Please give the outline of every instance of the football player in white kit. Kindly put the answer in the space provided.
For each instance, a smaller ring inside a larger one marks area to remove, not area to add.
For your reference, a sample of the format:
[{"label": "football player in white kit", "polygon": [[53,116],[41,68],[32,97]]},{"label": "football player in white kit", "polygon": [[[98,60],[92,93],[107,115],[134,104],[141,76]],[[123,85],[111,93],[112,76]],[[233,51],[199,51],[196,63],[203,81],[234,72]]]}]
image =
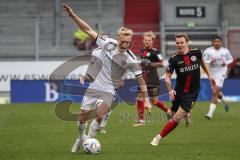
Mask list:
[{"label": "football player in white kit", "polygon": [[231,63],[232,63],[233,59],[228,49],[223,47],[222,46],[222,38],[219,36],[215,36],[212,41],[213,46],[206,49],[203,54],[203,58],[206,64],[207,62],[208,66],[208,67],[211,74],[216,83],[216,84],[212,89],[213,94],[211,100],[209,111],[205,116],[207,119],[211,119],[216,108],[216,106],[219,98],[225,105],[225,111],[227,112],[229,108],[224,99],[223,93],[221,91],[222,86],[223,88],[224,79],[226,78],[227,72],[227,65]]},{"label": "football player in white kit", "polygon": [[[75,142],[71,150],[73,153],[78,151],[83,142],[86,138],[90,138],[94,136],[99,128],[102,121],[103,115],[107,113],[110,109],[113,102],[115,98],[116,92],[116,88],[118,87],[118,83],[128,68],[134,73],[139,84],[141,90],[144,94],[144,106],[149,109],[152,107],[149,101],[146,84],[143,78],[141,69],[138,61],[134,55],[129,49],[132,43],[132,37],[133,33],[130,29],[123,27],[120,28],[117,33],[117,40],[109,38],[105,38],[97,34],[88,24],[75,14],[71,8],[67,5],[63,5],[63,8],[74,21],[78,26],[78,27],[86,33],[92,38],[96,39],[96,43],[99,47],[93,50],[93,55],[91,61],[95,66],[93,72],[95,75],[95,77],[88,76],[92,79],[92,83],[89,86],[84,95],[81,107],[81,111],[78,122],[78,137]],[[89,117],[93,110],[95,110],[94,119],[89,127],[88,136],[86,136],[85,131]],[[98,64],[94,62],[99,61]]]}]

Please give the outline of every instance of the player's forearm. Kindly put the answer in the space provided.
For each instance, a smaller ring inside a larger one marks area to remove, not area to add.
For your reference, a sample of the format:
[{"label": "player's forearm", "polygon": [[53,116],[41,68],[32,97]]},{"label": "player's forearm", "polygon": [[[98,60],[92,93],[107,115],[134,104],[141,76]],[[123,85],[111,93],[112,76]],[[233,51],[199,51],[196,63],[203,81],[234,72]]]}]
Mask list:
[{"label": "player's forearm", "polygon": [[166,73],[165,84],[169,92],[170,91],[172,90],[171,79],[171,74],[170,73]]},{"label": "player's forearm", "polygon": [[166,86],[169,92],[170,91],[172,90],[172,86],[171,81],[172,74],[168,72],[166,72],[165,83]]},{"label": "player's forearm", "polygon": [[155,68],[162,67],[163,67],[163,63],[161,62],[151,62],[150,66],[151,64],[151,67],[157,67]]},{"label": "player's forearm", "polygon": [[230,58],[224,62],[226,63],[224,64],[228,65],[232,63],[233,62],[233,58]]},{"label": "player's forearm", "polygon": [[168,77],[165,78],[165,83],[168,90],[169,91],[173,90],[172,89],[171,79]]},{"label": "player's forearm", "polygon": [[93,38],[96,39],[97,35],[97,33],[84,21],[74,13],[71,15],[71,16],[74,21],[82,31],[83,31]]}]

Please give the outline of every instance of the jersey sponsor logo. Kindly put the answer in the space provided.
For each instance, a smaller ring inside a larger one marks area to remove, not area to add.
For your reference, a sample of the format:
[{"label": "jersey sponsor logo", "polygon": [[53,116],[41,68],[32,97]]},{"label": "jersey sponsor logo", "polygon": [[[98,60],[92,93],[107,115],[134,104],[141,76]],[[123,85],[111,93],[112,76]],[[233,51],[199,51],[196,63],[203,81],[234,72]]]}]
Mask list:
[{"label": "jersey sponsor logo", "polygon": [[147,52],[147,57],[151,56],[150,55],[150,52]]},{"label": "jersey sponsor logo", "polygon": [[191,58],[190,58],[192,62],[195,62],[197,60],[196,56],[191,56]]},{"label": "jersey sponsor logo", "polygon": [[199,69],[199,64],[193,64],[195,65],[186,66],[188,67],[183,67],[179,69],[181,73],[187,72]]}]

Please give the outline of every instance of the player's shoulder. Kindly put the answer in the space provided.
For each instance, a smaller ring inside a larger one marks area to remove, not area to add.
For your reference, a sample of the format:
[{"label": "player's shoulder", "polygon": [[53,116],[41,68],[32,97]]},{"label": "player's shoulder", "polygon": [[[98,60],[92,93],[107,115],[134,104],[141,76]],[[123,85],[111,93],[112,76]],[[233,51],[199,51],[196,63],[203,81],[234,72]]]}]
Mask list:
[{"label": "player's shoulder", "polygon": [[152,48],[151,50],[154,52],[159,52],[157,48]]},{"label": "player's shoulder", "polygon": [[209,47],[207,47],[204,52],[209,51],[214,51],[215,50],[213,46]]},{"label": "player's shoulder", "polygon": [[201,53],[201,50],[198,48],[191,48],[189,49],[191,53]]},{"label": "player's shoulder", "polygon": [[230,52],[228,48],[222,47],[221,46],[221,51],[224,52]]},{"label": "player's shoulder", "polygon": [[101,35],[98,35],[97,38],[97,40],[101,40],[106,42],[111,43],[114,45],[117,45],[117,40],[113,39],[114,38],[105,37]]},{"label": "player's shoulder", "polygon": [[161,54],[159,50],[157,48],[153,48],[152,47],[151,52],[156,55]]},{"label": "player's shoulder", "polygon": [[177,50],[175,53],[174,51],[174,53],[170,55],[170,59],[174,59],[177,58],[178,54]]}]

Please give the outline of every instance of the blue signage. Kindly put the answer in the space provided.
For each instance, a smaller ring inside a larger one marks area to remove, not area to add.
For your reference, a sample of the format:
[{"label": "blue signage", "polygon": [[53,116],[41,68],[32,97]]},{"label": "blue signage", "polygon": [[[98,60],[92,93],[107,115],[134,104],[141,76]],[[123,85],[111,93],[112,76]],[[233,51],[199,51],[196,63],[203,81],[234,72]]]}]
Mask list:
[{"label": "blue signage", "polygon": [[[33,103],[52,102],[56,102],[66,100],[70,100],[76,102],[81,102],[83,96],[88,84],[81,86],[77,80],[72,80],[62,81],[61,88],[60,90],[57,85],[46,80],[11,80],[11,103]],[[117,92],[118,96],[117,96],[120,101],[130,102],[134,104],[135,103],[137,88],[136,80],[125,80],[124,86],[119,88]],[[235,101],[240,101],[240,79],[227,79],[224,83],[222,90],[225,96],[228,100]],[[207,79],[201,79],[201,88],[198,99],[200,101],[209,101],[211,98],[211,88]],[[164,81],[160,80],[160,94],[159,99],[165,101],[169,101],[168,97],[168,93]],[[173,80],[173,84],[176,82]]]}]

